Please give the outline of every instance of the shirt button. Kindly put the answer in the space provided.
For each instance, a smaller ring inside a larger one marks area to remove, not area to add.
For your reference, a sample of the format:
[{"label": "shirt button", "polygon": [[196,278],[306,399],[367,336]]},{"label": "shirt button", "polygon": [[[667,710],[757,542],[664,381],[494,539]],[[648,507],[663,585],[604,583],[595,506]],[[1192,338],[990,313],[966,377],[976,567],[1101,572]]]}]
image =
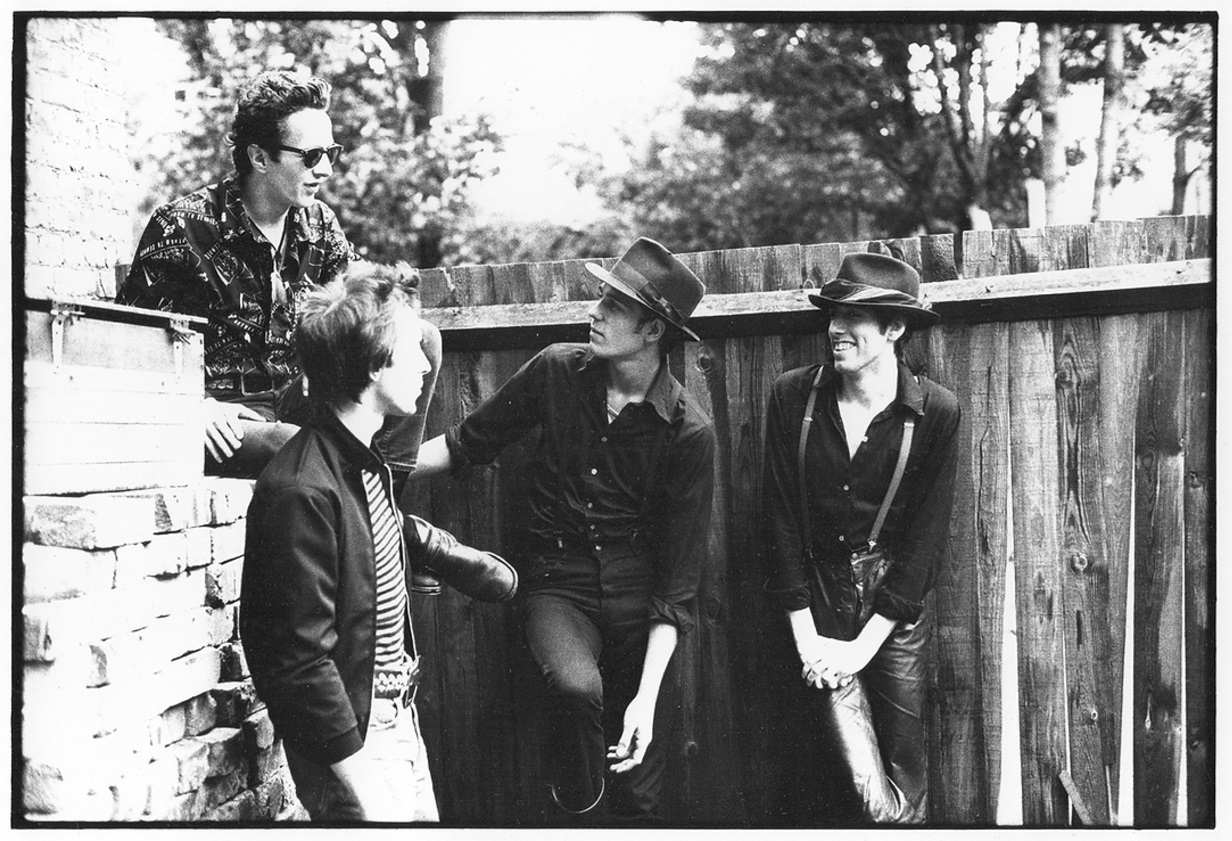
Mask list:
[{"label": "shirt button", "polygon": [[849,485],[844,484],[843,489],[844,491],[848,491],[850,490]]},{"label": "shirt button", "polygon": [[838,541],[841,542],[845,542],[845,538],[842,534],[838,536]]},{"label": "shirt button", "polygon": [[592,468],[590,472],[591,472],[592,475],[597,475],[597,470],[596,468]]},{"label": "shirt button", "polygon": [[595,547],[595,551],[597,552],[601,551],[602,547],[600,545],[596,544]]},{"label": "shirt button", "polygon": [[862,442],[866,442],[869,440],[867,436],[865,436],[862,438]]},{"label": "shirt button", "polygon": [[593,509],[593,503],[591,502],[587,502],[586,507],[589,509]]},{"label": "shirt button", "polygon": [[851,559],[853,560],[857,559],[858,555],[858,553],[854,552],[851,555]]},{"label": "shirt button", "polygon": [[608,437],[606,436],[602,436],[601,438],[601,442],[603,443],[607,443],[608,441]]}]

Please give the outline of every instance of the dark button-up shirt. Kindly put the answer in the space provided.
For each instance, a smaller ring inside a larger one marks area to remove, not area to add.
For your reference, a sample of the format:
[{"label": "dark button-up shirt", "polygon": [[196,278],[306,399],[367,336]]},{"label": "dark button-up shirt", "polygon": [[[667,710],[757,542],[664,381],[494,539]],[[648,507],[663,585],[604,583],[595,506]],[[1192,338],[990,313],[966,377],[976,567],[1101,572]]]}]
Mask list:
[{"label": "dark button-up shirt", "polygon": [[[240,633],[254,684],[281,736],[301,754],[319,764],[332,764],[357,752],[363,745],[369,721],[374,679],[377,600],[376,564],[368,500],[363,483],[363,470],[379,473],[392,503],[391,479],[379,451],[362,444],[332,413],[298,432],[275,456],[257,481],[248,510],[244,564],[242,571]],[[409,630],[403,638],[411,657],[415,651]]]},{"label": "dark button-up shirt", "polygon": [[[866,543],[892,477],[901,444],[904,417],[916,417],[916,426],[906,470],[877,543],[890,549],[894,562],[874,603],[874,611],[894,620],[915,621],[921,612],[925,595],[932,589],[948,538],[957,462],[958,401],[950,391],[922,376],[917,379],[900,363],[897,399],[873,418],[854,456],[850,456],[837,401],[838,376],[831,367],[824,371],[806,451],[806,482],[813,546],[820,563],[849,564],[852,552]],[[804,410],[817,369],[816,364],[781,374],[772,388],[767,414],[764,494],[766,538],[770,576],[767,591],[786,611],[807,608],[810,602],[802,545],[798,447]]]},{"label": "dark button-up shirt", "polygon": [[299,299],[308,289],[337,277],[354,254],[332,211],[319,200],[305,208],[292,208],[288,214],[283,246],[280,252],[265,239],[243,209],[239,184],[234,173],[217,184],[210,185],[159,208],[151,218],[139,242],[127,279],[117,294],[117,303],[208,318],[205,340],[205,384],[208,395],[231,400],[245,392],[281,390],[296,371],[291,340]]},{"label": "dark button-up shirt", "polygon": [[492,462],[504,447],[540,426],[539,450],[527,470],[525,540],[528,545],[597,551],[611,541],[637,541],[650,549],[655,567],[651,619],[672,623],[683,633],[692,628],[702,553],[705,549],[713,491],[714,424],[663,365],[643,402],[628,404],[609,425],[606,413],[606,371],[604,362],[591,358],[585,344],[558,344],[541,351],[458,425],[445,434],[455,468]]}]

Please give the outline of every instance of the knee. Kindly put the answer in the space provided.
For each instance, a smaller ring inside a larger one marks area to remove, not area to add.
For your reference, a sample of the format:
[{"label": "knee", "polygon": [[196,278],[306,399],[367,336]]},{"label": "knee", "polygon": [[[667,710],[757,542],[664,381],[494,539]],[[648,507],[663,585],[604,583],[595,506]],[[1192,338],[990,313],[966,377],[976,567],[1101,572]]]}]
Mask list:
[{"label": "knee", "polygon": [[545,668],[544,673],[549,692],[558,705],[571,709],[600,709],[602,705],[603,686],[597,669],[568,668]]}]

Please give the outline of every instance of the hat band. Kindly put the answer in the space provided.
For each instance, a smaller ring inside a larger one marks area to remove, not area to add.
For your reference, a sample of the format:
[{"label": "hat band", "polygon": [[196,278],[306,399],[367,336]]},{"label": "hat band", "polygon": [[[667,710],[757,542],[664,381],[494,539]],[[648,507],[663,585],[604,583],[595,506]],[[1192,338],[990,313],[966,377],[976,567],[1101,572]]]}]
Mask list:
[{"label": "hat band", "polygon": [[820,291],[824,294],[831,296],[845,304],[874,304],[881,305],[888,304],[908,306],[931,310],[931,306],[924,300],[896,290],[891,290],[838,278],[825,284]]},{"label": "hat band", "polygon": [[683,322],[684,320],[674,306],[662,296],[650,279],[632,267],[626,264],[618,264],[612,274],[623,275],[628,275],[630,280],[635,281],[629,285],[634,287],[641,298],[645,299],[646,303],[661,310],[663,314],[675,322]]}]

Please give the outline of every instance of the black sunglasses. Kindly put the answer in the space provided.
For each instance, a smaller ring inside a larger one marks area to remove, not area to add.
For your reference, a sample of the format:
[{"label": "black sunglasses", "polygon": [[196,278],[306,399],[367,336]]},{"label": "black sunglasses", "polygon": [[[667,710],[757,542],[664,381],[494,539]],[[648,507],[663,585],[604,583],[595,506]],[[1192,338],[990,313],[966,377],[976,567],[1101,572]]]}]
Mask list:
[{"label": "black sunglasses", "polygon": [[304,149],[283,145],[274,145],[275,149],[293,152],[301,155],[304,166],[311,169],[317,165],[323,156],[328,157],[331,166],[336,164],[343,150],[342,145],[334,144],[327,147],[315,147]]}]

